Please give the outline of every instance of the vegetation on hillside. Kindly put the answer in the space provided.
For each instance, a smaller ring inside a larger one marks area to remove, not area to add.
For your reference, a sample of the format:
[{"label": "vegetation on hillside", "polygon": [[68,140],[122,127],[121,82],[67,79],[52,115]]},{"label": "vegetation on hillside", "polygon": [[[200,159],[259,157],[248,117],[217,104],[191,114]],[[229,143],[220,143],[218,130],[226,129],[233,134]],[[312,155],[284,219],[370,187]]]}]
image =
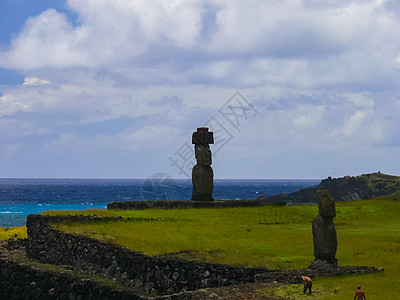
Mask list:
[{"label": "vegetation on hillside", "polygon": [[317,203],[317,190],[328,190],[333,198],[337,201],[367,200],[382,196],[386,196],[396,192],[400,191],[400,177],[376,172],[378,173],[363,174],[355,177],[347,176],[336,178],[329,177],[323,180],[316,186],[304,188],[295,192],[287,194],[279,194],[271,196],[262,195],[258,198],[277,202],[296,203]]},{"label": "vegetation on hillside", "polygon": [[377,192],[382,191],[390,191],[390,193],[392,193],[400,190],[400,177],[398,176],[384,174],[380,172],[376,172],[378,173],[364,174],[356,177],[365,177],[369,188],[372,190]]}]

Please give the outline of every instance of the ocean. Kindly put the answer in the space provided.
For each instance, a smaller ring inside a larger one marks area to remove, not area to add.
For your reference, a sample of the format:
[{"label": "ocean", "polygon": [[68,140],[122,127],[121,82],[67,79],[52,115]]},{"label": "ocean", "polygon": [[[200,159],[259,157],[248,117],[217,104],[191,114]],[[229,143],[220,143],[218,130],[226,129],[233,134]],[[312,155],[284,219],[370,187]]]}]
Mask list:
[{"label": "ocean", "polygon": [[[192,186],[191,180],[166,178],[132,179],[0,179],[0,227],[25,226],[27,216],[49,210],[64,210],[68,209],[77,210],[93,208],[106,208],[107,203],[111,202],[141,200],[191,200]],[[215,179],[214,184],[213,198],[217,200],[232,200],[255,199],[262,195],[271,196],[280,193],[291,193],[306,187],[314,186],[320,183],[319,179],[284,180],[272,179],[264,180],[258,179],[254,180],[246,179]]]}]

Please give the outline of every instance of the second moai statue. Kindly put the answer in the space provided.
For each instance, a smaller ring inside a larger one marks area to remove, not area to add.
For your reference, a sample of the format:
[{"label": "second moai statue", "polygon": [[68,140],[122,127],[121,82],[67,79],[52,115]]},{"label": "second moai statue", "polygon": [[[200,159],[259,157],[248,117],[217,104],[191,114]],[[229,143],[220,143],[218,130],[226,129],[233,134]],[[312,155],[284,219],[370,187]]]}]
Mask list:
[{"label": "second moai statue", "polygon": [[336,215],[335,203],[328,190],[318,190],[317,193],[319,213],[314,219],[312,223],[312,229],[314,246],[314,250],[315,262],[319,260],[320,261],[332,264],[337,264],[337,261],[335,257],[337,249],[337,236],[335,227],[333,221],[333,219]]},{"label": "second moai statue", "polygon": [[212,154],[209,145],[214,143],[213,132],[209,132],[207,127],[199,127],[196,132],[193,132],[192,139],[192,144],[194,144],[195,152],[195,157],[197,162],[192,171],[192,182],[193,186],[192,199],[190,200],[197,201],[212,201],[214,200],[212,196],[213,188],[213,171],[211,167],[212,161]]}]

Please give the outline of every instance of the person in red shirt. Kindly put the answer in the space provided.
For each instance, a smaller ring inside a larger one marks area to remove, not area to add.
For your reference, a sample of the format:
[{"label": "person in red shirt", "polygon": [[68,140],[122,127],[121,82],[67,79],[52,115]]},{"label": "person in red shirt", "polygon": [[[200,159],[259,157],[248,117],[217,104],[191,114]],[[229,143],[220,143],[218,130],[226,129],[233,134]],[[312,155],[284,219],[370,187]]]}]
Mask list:
[{"label": "person in red shirt", "polygon": [[366,300],[366,297],[364,292],[361,288],[361,286],[358,286],[357,289],[356,293],[354,297],[354,300]]},{"label": "person in red shirt", "polygon": [[312,292],[311,293],[312,285],[312,281],[310,277],[306,276],[305,276],[300,277],[303,279],[304,287],[303,292],[305,295],[308,288],[309,291],[310,296]]}]

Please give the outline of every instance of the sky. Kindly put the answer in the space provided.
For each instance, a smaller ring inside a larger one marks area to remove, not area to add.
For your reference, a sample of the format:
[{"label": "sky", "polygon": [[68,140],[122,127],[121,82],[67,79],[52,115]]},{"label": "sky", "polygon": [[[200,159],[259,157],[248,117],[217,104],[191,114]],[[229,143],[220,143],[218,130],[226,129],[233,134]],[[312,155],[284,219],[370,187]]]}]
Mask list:
[{"label": "sky", "polygon": [[400,176],[400,8],[400,1],[380,0],[202,0],[0,0],[0,178],[141,178],[156,177],[189,178],[195,162],[191,134],[199,127],[208,126],[214,133],[215,142],[212,146],[214,178],[280,179],[341,177],[379,171]]}]

